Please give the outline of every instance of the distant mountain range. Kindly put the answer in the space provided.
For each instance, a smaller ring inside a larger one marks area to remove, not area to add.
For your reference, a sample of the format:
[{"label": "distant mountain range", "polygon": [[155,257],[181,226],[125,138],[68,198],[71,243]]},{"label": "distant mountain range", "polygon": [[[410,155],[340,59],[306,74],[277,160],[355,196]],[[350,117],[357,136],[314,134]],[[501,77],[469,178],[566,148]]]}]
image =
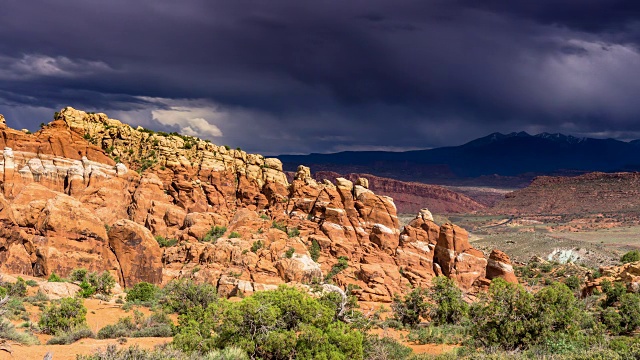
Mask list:
[{"label": "distant mountain range", "polygon": [[349,151],[330,154],[282,155],[278,157],[283,163],[286,170],[294,170],[300,163],[311,166],[312,171],[334,171],[340,173],[366,173],[403,180],[445,184],[522,186],[538,175],[576,175],[592,171],[614,172],[619,171],[640,171],[640,139],[628,142],[611,139],[580,138],[568,135],[543,133],[535,135],[531,135],[525,132],[515,132],[510,134],[494,133],[459,146],[400,152],[370,151]]}]

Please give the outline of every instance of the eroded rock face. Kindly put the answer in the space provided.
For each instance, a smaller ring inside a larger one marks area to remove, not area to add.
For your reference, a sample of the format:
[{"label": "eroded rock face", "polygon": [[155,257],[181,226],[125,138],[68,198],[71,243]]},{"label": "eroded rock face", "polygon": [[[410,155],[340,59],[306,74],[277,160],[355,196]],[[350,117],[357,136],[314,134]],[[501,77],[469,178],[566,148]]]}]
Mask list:
[{"label": "eroded rock face", "polygon": [[[421,183],[401,181],[395,179],[380,177],[369,174],[340,174],[328,171],[315,171],[313,177],[320,182],[325,179],[332,181],[341,176],[380,195],[386,195],[392,197],[400,213],[412,213],[419,212],[421,208],[427,207],[435,213],[468,213],[485,209],[485,205],[478,202],[461,193],[450,190],[441,186]],[[366,180],[366,185],[364,182],[358,183],[359,179]]]},{"label": "eroded rock face", "polygon": [[488,261],[486,275],[487,279],[502,278],[508,282],[514,283],[518,283],[517,277],[515,275],[514,270],[508,255],[501,251],[496,249],[494,249],[491,253]]},{"label": "eroded rock face", "polygon": [[486,271],[487,261],[481,252],[471,247],[468,241],[468,234],[464,229],[452,224],[445,224],[440,228],[440,232],[435,249],[434,260],[437,264],[436,271],[436,275],[443,275],[452,278],[462,289],[470,289],[474,282],[479,278],[485,277]]},{"label": "eroded rock face", "polygon": [[[361,301],[386,301],[414,286],[429,286],[433,277],[443,274],[452,278],[467,292],[475,281],[485,277],[488,262],[481,253],[470,246],[465,231],[453,225],[438,226],[425,208],[401,232],[393,199],[374,194],[367,179],[324,181],[313,180],[309,167],[300,166],[291,184],[287,180],[280,161],[219,146],[191,137],[155,133],[130,127],[103,114],[89,114],[66,107],[55,121],[36,134],[28,134],[0,126],[2,132],[0,164],[2,175],[0,204],[0,272],[47,276],[52,272],[65,276],[74,268],[113,272],[124,288],[141,281],[160,284],[175,278],[189,277],[216,285],[222,295],[234,296],[273,288],[284,283],[309,283],[323,278],[345,256],[348,266],[333,277],[333,281],[344,288],[350,284],[358,286],[354,292]],[[496,255],[488,270],[490,275],[509,260]],[[174,246],[160,248],[155,238],[176,242]],[[312,259],[311,248],[317,250],[317,262]]]},{"label": "eroded rock face", "polygon": [[103,222],[80,202],[74,198],[48,189],[40,184],[33,183],[24,187],[11,203],[6,199],[0,215],[3,228],[0,232],[0,259],[4,260],[0,266],[0,270],[5,272],[39,276],[45,276],[53,272],[65,277],[73,269],[82,267],[92,271],[115,270],[118,266],[108,244],[106,231]]},{"label": "eroded rock face", "polygon": [[257,183],[260,188],[268,181],[288,184],[286,177],[282,170],[282,163],[276,158],[265,158],[260,155],[247,153],[238,149],[234,150],[192,137],[173,134],[154,133],[140,128],[136,129],[115,119],[109,119],[106,114],[88,114],[81,111],[68,107],[60,111],[58,119],[65,124],[71,130],[82,135],[102,148],[108,148],[113,156],[118,157],[126,163],[131,163],[136,170],[140,159],[147,159],[156,164],[171,169],[192,171],[199,176],[204,176],[212,172],[229,171],[243,175]]},{"label": "eroded rock face", "polygon": [[113,224],[108,234],[109,240],[109,244],[115,255],[120,266],[120,276],[122,284],[126,287],[130,287],[138,283],[143,281],[155,284],[162,284],[162,252],[158,244],[149,230],[141,225],[129,220],[122,219]]}]

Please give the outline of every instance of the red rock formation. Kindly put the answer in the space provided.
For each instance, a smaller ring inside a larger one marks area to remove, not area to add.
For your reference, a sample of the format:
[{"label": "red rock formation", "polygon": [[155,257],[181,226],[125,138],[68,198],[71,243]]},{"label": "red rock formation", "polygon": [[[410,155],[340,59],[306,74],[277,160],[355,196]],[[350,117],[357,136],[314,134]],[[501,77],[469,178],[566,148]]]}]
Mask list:
[{"label": "red rock formation", "polygon": [[368,184],[368,188],[377,194],[388,196],[393,198],[399,213],[406,214],[411,214],[416,213],[423,208],[427,208],[436,213],[468,213],[484,209],[486,207],[466,195],[453,191],[441,186],[413,182],[409,182],[388,178],[380,177],[368,174],[360,174],[352,173],[345,175],[341,175],[337,173],[328,171],[320,171],[313,174],[317,182],[326,179],[333,181],[340,176],[354,182],[360,178],[366,179]]},{"label": "red rock formation", "polygon": [[436,263],[436,274],[446,276],[453,279],[462,289],[470,289],[473,284],[476,280],[485,276],[486,271],[487,261],[481,252],[471,247],[468,241],[468,234],[464,229],[452,224],[444,224],[440,229],[440,234],[435,249],[434,260]]},{"label": "red rock formation", "polygon": [[115,223],[108,232],[109,244],[115,255],[120,266],[120,276],[121,282],[125,287],[129,287],[139,282],[143,281],[159,285],[162,281],[162,253],[150,230],[132,221],[123,219]]},{"label": "red rock formation", "polygon": [[508,282],[514,283],[518,283],[517,277],[515,275],[510,259],[507,254],[499,250],[495,249],[491,253],[488,261],[486,273],[486,277],[491,280],[495,278],[502,278]]},{"label": "red rock formation", "polygon": [[599,269],[601,276],[596,279],[586,281],[585,286],[582,290],[584,296],[592,295],[596,289],[602,291],[601,285],[604,281],[608,281],[612,283],[616,282],[620,282],[626,285],[627,289],[632,292],[637,293],[640,291],[640,262],[634,262],[616,266],[604,266]]},{"label": "red rock formation", "polygon": [[[465,290],[471,290],[473,282],[485,276],[486,259],[469,245],[465,231],[453,225],[437,226],[427,209],[400,232],[394,200],[371,191],[377,179],[339,179],[319,183],[310,177],[310,169],[301,166],[290,185],[278,160],[219,147],[195,138],[137,130],[101,114],[88,114],[68,108],[62,111],[58,119],[36,134],[28,134],[2,127],[5,149],[0,156],[3,194],[0,198],[0,272],[47,276],[53,271],[65,277],[73,268],[84,267],[92,271],[110,271],[117,275],[121,285],[129,287],[140,281],[162,284],[176,277],[189,277],[216,285],[223,296],[269,289],[286,282],[307,283],[324,277],[342,257],[348,257],[348,267],[334,276],[333,281],[340,286],[357,285],[354,295],[365,301],[389,301],[412,286],[428,286],[434,276],[441,274],[451,277]],[[153,236],[177,240],[176,246],[160,248]],[[310,251],[313,243],[320,247],[319,258],[315,262]],[[116,164],[109,156],[124,162]]]}]

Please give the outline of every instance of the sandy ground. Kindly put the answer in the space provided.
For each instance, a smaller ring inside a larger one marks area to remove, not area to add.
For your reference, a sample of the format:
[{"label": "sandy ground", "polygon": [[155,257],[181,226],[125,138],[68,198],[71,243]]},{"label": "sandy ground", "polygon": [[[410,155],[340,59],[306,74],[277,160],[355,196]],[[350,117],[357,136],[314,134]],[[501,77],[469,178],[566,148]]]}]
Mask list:
[{"label": "sandy ground", "polygon": [[[28,360],[35,359],[42,360],[48,351],[53,354],[53,360],[75,360],[77,354],[86,355],[94,353],[97,349],[104,348],[110,344],[118,344],[116,339],[99,340],[95,339],[83,339],[73,344],[67,345],[36,345],[32,346],[12,345],[13,353],[14,354],[10,355],[4,352],[0,352],[0,360]],[[153,348],[154,346],[172,341],[172,338],[130,338],[125,345],[117,345],[127,347],[134,345],[138,345],[142,348]]]},{"label": "sandy ground", "polygon": [[435,344],[428,344],[420,345],[406,340],[406,336],[410,333],[407,331],[391,329],[374,329],[370,332],[381,337],[389,337],[397,340],[403,344],[411,348],[415,354],[426,354],[437,355],[449,352],[458,346],[457,345]]},{"label": "sandy ground", "polygon": [[[99,340],[95,339],[84,339],[69,345],[44,345],[53,336],[44,334],[36,334],[42,345],[27,346],[18,344],[12,344],[13,355],[9,355],[5,352],[0,352],[0,360],[11,359],[15,360],[30,359],[42,359],[47,352],[53,352],[53,360],[76,359],[77,354],[87,355],[94,353],[96,349],[103,348],[110,344],[117,344],[116,339]],[[133,310],[125,311],[121,309],[121,305],[96,299],[85,299],[84,304],[87,308],[87,323],[90,329],[96,333],[106,325],[114,324],[121,318],[128,316],[133,316]],[[128,347],[132,345],[138,345],[143,348],[152,348],[157,345],[173,341],[172,338],[128,338],[127,343],[118,346]],[[32,322],[37,323],[40,312],[40,308],[27,303],[23,303],[29,314]],[[148,308],[140,307],[133,307],[146,315],[151,313]],[[19,325],[23,321],[14,321],[14,325]],[[177,316],[173,315],[173,320],[177,322]],[[32,287],[29,292],[35,292]]]}]

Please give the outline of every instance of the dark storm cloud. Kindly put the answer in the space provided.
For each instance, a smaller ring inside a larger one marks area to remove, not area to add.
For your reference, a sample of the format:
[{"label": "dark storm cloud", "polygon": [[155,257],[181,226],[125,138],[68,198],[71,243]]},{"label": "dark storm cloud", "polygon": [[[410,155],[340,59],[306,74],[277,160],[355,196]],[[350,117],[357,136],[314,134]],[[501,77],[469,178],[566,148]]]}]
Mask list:
[{"label": "dark storm cloud", "polygon": [[640,17],[640,2],[632,0],[582,0],[578,1],[566,0],[511,1],[495,0],[462,0],[460,4],[486,10],[506,13],[530,19],[546,24],[565,26],[591,32],[614,31],[624,31],[629,25],[637,22]]},{"label": "dark storm cloud", "polygon": [[245,149],[270,153],[429,147],[456,144],[493,131],[553,131],[626,137],[639,131],[640,103],[635,99],[640,89],[640,54],[634,39],[639,39],[637,4],[623,1],[431,1],[275,1],[143,0],[139,1],[41,0],[5,0],[0,6],[0,112],[24,127],[34,127],[66,104],[92,111],[102,111],[135,125],[189,132]]}]

